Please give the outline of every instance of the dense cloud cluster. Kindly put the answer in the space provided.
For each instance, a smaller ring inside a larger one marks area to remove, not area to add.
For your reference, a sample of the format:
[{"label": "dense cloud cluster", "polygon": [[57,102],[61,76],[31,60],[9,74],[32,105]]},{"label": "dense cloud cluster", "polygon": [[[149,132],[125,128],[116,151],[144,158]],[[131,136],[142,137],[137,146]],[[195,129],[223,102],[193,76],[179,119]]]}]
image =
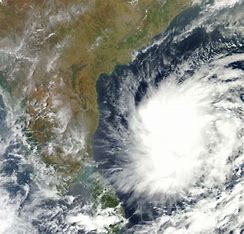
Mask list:
[{"label": "dense cloud cluster", "polygon": [[243,191],[243,167],[244,159],[243,148],[244,144],[243,119],[244,104],[243,100],[244,90],[244,47],[243,14],[244,6],[242,1],[214,1],[188,10],[174,20],[165,34],[155,38],[155,42],[140,53],[130,65],[117,68],[110,78],[103,76],[98,84],[98,88],[101,114],[99,128],[94,139],[95,157],[101,170],[116,188],[126,208],[127,216],[130,217],[129,232],[145,233],[142,230],[152,233],[206,233],[240,231],[244,228],[242,218],[244,205],[241,199]]}]

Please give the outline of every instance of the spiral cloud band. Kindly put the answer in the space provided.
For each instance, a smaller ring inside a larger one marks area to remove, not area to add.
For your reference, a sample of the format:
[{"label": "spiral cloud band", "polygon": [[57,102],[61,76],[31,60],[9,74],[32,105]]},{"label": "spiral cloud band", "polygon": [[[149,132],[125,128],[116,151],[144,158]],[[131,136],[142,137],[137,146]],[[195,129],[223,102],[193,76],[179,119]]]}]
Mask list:
[{"label": "spiral cloud band", "polygon": [[[101,171],[116,189],[123,203],[130,222],[128,226],[131,233],[210,233],[226,233],[243,230],[244,203],[241,199],[243,194],[244,136],[243,120],[244,100],[244,26],[243,16],[244,6],[242,1],[215,1],[210,3],[206,2],[185,12],[174,20],[164,35],[158,36],[152,45],[142,50],[131,64],[118,67],[110,77],[102,76],[98,82],[99,106],[101,112],[99,126],[94,139],[94,157],[98,164]],[[201,223],[206,220],[205,224]]]},{"label": "spiral cloud band", "polygon": [[[237,152],[243,147],[243,140],[242,131],[243,121],[242,116],[243,102],[240,97],[240,92],[238,88],[242,87],[244,72],[230,68],[225,68],[225,63],[220,59],[218,63],[211,63],[207,66],[203,66],[195,75],[187,79],[182,83],[178,84],[174,77],[170,77],[167,81],[163,82],[157,90],[153,90],[151,95],[142,102],[131,116],[129,121],[130,127],[134,140],[130,152],[131,163],[127,166],[123,172],[125,179],[122,183],[122,189],[127,191],[134,188],[138,192],[144,192],[152,195],[156,193],[161,193],[169,195],[182,195],[189,192],[194,194],[197,191],[190,191],[197,186],[203,189],[218,186],[224,183],[238,164],[240,157],[236,157]],[[231,60],[240,59],[244,59],[244,56],[230,57]],[[127,183],[128,177],[135,183]],[[236,90],[235,94],[232,90]]]}]

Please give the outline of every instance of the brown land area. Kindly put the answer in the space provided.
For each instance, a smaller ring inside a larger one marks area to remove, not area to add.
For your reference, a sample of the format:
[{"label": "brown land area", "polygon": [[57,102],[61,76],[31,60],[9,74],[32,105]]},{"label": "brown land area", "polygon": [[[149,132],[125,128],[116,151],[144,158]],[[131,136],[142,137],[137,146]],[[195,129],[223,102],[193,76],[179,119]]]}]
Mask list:
[{"label": "brown land area", "polygon": [[[124,0],[55,0],[51,1],[41,0],[6,0],[0,7],[0,49],[5,46],[7,40],[11,41],[11,45],[19,42],[24,38],[26,45],[23,53],[28,57],[34,57],[39,60],[35,63],[23,62],[22,70],[27,71],[33,64],[33,71],[24,73],[29,75],[27,79],[25,74],[17,80],[8,81],[13,96],[24,98],[24,104],[27,114],[31,117],[27,127],[32,139],[38,144],[43,157],[46,162],[54,166],[61,175],[74,177],[85,161],[89,160],[92,151],[91,144],[92,135],[96,129],[99,115],[96,102],[97,98],[95,87],[96,81],[101,73],[111,73],[116,64],[124,64],[129,62],[134,51],[150,43],[153,37],[163,31],[174,17],[191,4],[191,0],[140,0],[136,3]],[[61,143],[73,135],[71,129],[85,132],[85,146],[75,151],[67,153]],[[59,122],[56,116],[65,105],[70,110],[65,114],[69,116],[68,125],[60,134],[55,131],[59,126]],[[48,146],[49,142],[54,142],[53,150],[49,152]],[[24,86],[28,89],[23,93]]]}]

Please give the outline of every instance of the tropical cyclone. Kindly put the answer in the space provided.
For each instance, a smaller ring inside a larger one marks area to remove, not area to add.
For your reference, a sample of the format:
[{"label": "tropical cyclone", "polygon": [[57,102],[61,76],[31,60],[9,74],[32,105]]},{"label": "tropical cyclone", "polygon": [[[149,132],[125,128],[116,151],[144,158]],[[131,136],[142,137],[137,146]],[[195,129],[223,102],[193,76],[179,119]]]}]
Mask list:
[{"label": "tropical cyclone", "polygon": [[243,153],[244,139],[243,131],[244,91],[244,44],[243,17],[244,5],[243,1],[214,1],[204,3],[199,7],[192,8],[183,13],[174,20],[164,35],[158,38],[155,42],[140,53],[130,65],[120,67],[109,77],[104,76],[100,78],[97,87],[99,95],[100,121],[94,140],[95,158],[99,165],[100,169],[117,190],[119,196],[124,203],[126,214],[130,221],[127,233],[221,233],[242,232],[244,228],[243,223],[243,169],[244,157]]}]

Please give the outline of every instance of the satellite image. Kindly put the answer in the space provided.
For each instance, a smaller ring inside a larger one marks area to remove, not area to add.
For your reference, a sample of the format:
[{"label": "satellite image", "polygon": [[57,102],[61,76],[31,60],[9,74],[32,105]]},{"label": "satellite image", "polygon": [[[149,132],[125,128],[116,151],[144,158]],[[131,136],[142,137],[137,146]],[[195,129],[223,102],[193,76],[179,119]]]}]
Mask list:
[{"label": "satellite image", "polygon": [[244,234],[244,0],[0,0],[0,234],[177,234]]}]

